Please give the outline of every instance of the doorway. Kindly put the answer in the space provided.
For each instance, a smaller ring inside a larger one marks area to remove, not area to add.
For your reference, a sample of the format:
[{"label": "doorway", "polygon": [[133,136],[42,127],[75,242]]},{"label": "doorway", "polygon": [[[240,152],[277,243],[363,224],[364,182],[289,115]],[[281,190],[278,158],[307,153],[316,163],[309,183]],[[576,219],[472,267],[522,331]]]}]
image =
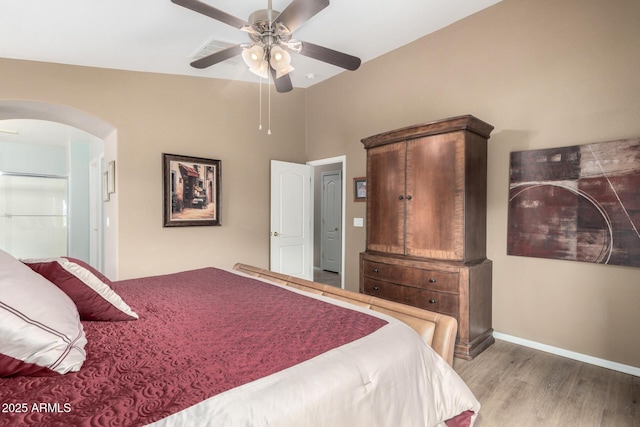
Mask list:
[{"label": "doorway", "polygon": [[[101,265],[96,259],[102,260],[102,271],[108,278],[117,279],[117,259],[116,250],[118,194],[113,194],[110,202],[105,204],[101,197],[90,198],[91,189],[102,188],[94,174],[100,173],[100,164],[107,160],[114,160],[116,156],[117,132],[113,126],[99,118],[72,107],[39,101],[6,100],[0,102],[0,121],[4,126],[30,122],[28,127],[21,129],[11,128],[12,132],[4,134],[5,143],[13,143],[13,147],[21,147],[21,151],[28,151],[29,147],[39,147],[33,155],[24,156],[25,161],[20,161],[15,155],[15,149],[0,157],[0,170],[25,173],[67,176],[69,185],[68,215],[69,221],[68,244],[68,255]],[[106,217],[106,227],[100,230],[102,224],[96,224],[94,214],[90,216],[88,206],[95,204],[98,217],[102,212]],[[33,124],[51,125],[46,132],[34,132]],[[44,144],[44,140],[56,136],[59,146]],[[89,229],[101,235],[101,239],[90,238]],[[22,140],[31,135],[33,139],[30,144],[24,144]],[[96,164],[90,163],[104,154],[104,160],[98,159]],[[20,138],[21,141],[7,140],[8,137]],[[110,228],[109,217],[112,219]]]},{"label": "doorway", "polygon": [[327,272],[321,268],[322,193],[321,188],[322,182],[321,173],[328,170],[339,171],[342,177],[346,168],[346,155],[332,158],[310,161],[305,165],[271,160],[271,167],[270,270],[338,287],[344,289],[344,269],[345,259],[344,255],[345,237],[345,183],[343,178],[340,183],[340,207],[335,215],[335,226],[339,239],[339,253],[335,262],[339,267],[338,272]]},{"label": "doorway", "polygon": [[335,157],[307,162],[307,164],[313,167],[314,181],[314,245],[313,252],[314,274],[314,281],[344,289],[343,273],[344,269],[345,207],[345,195],[346,191],[343,178],[346,167],[346,156]]},{"label": "doorway", "polygon": [[[99,191],[101,187],[92,184],[99,179],[99,171],[91,166],[91,162],[104,151],[102,140],[79,129],[53,121],[26,119],[0,120],[1,131],[0,136],[0,188],[3,194],[0,204],[0,232],[5,238],[0,240],[0,247],[18,258],[46,258],[62,256],[69,256],[80,259],[101,270],[102,264],[91,258],[91,254],[101,255],[101,249],[90,235],[92,223],[90,212],[94,209],[92,190]],[[101,197],[95,196],[95,204],[101,213]]]},{"label": "doorway", "polygon": [[321,234],[320,239],[321,243],[320,264],[320,268],[325,271],[341,274],[341,258],[340,254],[341,250],[341,215],[342,171],[339,169],[334,171],[326,172],[321,172]]}]

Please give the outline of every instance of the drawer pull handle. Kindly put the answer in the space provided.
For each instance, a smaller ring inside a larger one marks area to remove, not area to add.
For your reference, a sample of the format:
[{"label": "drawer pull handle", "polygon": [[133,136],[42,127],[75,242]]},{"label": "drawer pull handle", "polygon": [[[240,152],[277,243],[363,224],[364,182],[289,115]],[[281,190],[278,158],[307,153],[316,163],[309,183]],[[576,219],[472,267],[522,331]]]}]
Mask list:
[{"label": "drawer pull handle", "polygon": [[438,281],[434,278],[430,278],[429,281],[431,283],[435,283]]},{"label": "drawer pull handle", "polygon": [[374,289],[376,291],[380,290],[379,289],[379,287],[378,286],[374,286],[373,290]]},{"label": "drawer pull handle", "polygon": [[437,300],[435,299],[429,299],[429,303],[433,304],[437,303]]},{"label": "drawer pull handle", "polygon": [[380,271],[376,268],[375,267],[373,271],[375,272],[373,273],[377,273]]}]

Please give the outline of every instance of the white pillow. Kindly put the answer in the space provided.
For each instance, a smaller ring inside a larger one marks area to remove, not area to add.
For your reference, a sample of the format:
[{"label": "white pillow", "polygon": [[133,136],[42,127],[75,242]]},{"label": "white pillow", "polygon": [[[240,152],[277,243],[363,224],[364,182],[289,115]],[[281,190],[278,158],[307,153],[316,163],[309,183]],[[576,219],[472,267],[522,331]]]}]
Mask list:
[{"label": "white pillow", "polygon": [[0,377],[24,375],[47,375],[53,372],[61,374],[78,371],[85,360],[84,348],[87,342],[76,306],[70,298],[53,284],[7,253],[0,249]]}]

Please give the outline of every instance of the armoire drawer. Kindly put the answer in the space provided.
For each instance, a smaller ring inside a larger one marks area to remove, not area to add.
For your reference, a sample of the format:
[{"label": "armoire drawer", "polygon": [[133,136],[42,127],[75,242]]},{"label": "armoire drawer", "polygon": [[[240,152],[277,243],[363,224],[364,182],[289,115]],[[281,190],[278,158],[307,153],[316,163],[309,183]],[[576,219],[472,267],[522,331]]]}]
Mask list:
[{"label": "armoire drawer", "polygon": [[459,313],[459,299],[458,295],[410,287],[369,278],[364,278],[364,293],[370,295],[389,300],[394,301],[453,316],[457,318]]},{"label": "armoire drawer", "polygon": [[430,290],[459,294],[459,274],[453,273],[387,264],[365,260],[363,263],[363,272],[364,276],[377,280],[388,281],[408,286]]}]

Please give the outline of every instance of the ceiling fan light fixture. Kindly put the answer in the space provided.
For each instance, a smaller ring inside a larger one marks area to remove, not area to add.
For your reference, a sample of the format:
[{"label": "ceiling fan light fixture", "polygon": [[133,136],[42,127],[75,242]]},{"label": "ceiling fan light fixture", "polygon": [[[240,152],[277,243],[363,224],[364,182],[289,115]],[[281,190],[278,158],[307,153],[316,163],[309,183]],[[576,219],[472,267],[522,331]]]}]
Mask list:
[{"label": "ceiling fan light fixture", "polygon": [[276,78],[279,78],[285,75],[294,70],[294,68],[290,65],[291,57],[289,53],[280,46],[273,46],[270,50],[270,64],[272,68],[276,71]]},{"label": "ceiling fan light fixture", "polygon": [[241,31],[248,33],[252,35],[258,35],[258,32],[250,25],[245,25],[240,28]]},{"label": "ceiling fan light fixture", "polygon": [[283,44],[287,46],[286,47],[291,50],[297,53],[300,53],[302,49],[302,42],[298,40],[292,39]]},{"label": "ceiling fan light fixture", "polygon": [[276,78],[279,78],[295,70],[295,68],[290,65],[287,66],[287,67],[276,69]]},{"label": "ceiling fan light fixture", "polygon": [[276,79],[278,79],[283,76],[285,76],[294,70],[296,69],[290,65],[285,68],[282,68],[276,69]]},{"label": "ceiling fan light fixture", "polygon": [[245,48],[242,52],[242,57],[245,63],[249,68],[261,62],[264,58],[264,49],[259,45],[255,44],[248,48]]},{"label": "ceiling fan light fixture", "polygon": [[248,67],[251,72],[261,77],[266,78],[267,76],[268,66],[264,58],[264,50],[262,46],[256,44],[248,48],[245,48],[242,52],[242,56],[243,60]]},{"label": "ceiling fan light fixture", "polygon": [[253,73],[264,79],[268,79],[268,63],[265,61],[261,61],[261,63],[256,67],[251,67],[250,70]]}]

